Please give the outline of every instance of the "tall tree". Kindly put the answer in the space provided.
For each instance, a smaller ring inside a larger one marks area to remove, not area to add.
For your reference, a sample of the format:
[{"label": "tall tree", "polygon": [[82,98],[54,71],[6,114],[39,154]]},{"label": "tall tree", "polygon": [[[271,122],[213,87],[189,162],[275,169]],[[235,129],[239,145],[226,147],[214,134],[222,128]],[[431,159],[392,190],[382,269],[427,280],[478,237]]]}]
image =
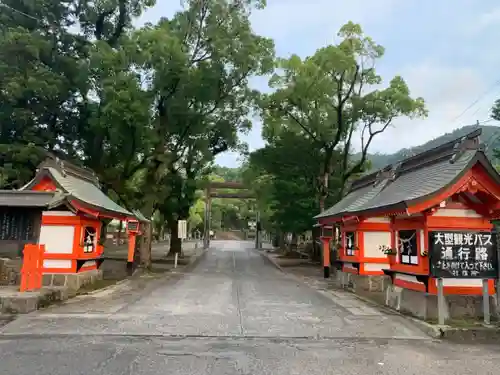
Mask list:
[{"label": "tall tree", "polygon": [[184,11],[177,13],[171,20],[163,19],[156,25],[147,25],[134,36],[143,58],[141,68],[147,79],[146,83],[153,99],[154,116],[151,127],[153,141],[143,162],[147,169],[146,186],[153,190],[157,200],[150,203],[149,210],[159,209],[166,217],[172,233],[171,251],[180,252],[180,243],[177,239],[177,220],[188,218],[189,210],[194,201],[198,178],[209,171],[209,165],[216,155],[227,150],[239,147],[237,132],[248,130],[251,126],[248,116],[256,93],[248,87],[248,80],[251,76],[269,73],[273,67],[274,49],[272,41],[254,34],[250,26],[249,15],[253,7],[262,5],[261,1],[199,0],[188,0]]},{"label": "tall tree", "polygon": [[[322,152],[321,172],[318,176],[320,185],[319,201],[320,209],[324,210],[326,198],[330,195],[329,183],[331,176],[337,176],[340,182],[336,197],[340,197],[348,180],[356,174],[362,171],[366,161],[368,149],[377,135],[385,131],[396,118],[403,116],[413,117],[426,115],[423,98],[412,99],[409,88],[401,77],[395,76],[386,88],[381,88],[382,78],[376,73],[375,64],[383,55],[384,49],[363,33],[359,25],[350,22],[341,28],[338,35],[341,39],[340,43],[319,49],[314,55],[303,60],[296,55],[279,61],[280,73],[275,74],[269,84],[276,90],[263,100],[264,137],[269,140],[280,136],[282,131],[292,131],[311,141],[312,145]],[[350,157],[358,133],[361,137],[361,157],[355,161]]]}]

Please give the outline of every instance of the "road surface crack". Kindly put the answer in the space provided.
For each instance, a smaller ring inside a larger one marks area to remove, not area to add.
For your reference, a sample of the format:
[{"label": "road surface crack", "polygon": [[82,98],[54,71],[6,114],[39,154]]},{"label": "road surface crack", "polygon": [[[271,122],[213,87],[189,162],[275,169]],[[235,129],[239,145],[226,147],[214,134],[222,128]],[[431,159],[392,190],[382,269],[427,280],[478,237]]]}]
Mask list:
[{"label": "road surface crack", "polygon": [[233,264],[233,271],[236,275],[235,280],[235,286],[237,307],[237,311],[239,322],[239,327],[241,336],[244,336],[243,320],[242,315],[240,299],[240,280],[237,274],[236,267],[236,259],[235,254],[236,253],[232,252]]}]

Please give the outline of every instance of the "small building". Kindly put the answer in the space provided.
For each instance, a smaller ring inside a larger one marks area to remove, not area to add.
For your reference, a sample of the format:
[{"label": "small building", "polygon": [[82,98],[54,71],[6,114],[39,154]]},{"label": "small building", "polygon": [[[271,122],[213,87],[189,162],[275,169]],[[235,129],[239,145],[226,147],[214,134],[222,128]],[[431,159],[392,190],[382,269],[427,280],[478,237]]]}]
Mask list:
[{"label": "small building", "polygon": [[484,148],[478,140],[482,130],[478,129],[466,136],[409,158],[362,177],[353,183],[347,195],[334,206],[315,217],[327,233],[332,233],[331,227],[340,228],[338,270],[336,277],[344,284],[350,284],[356,289],[374,293],[385,291],[386,304],[425,318],[436,316],[438,280],[442,281],[444,293],[449,302],[465,298],[468,302],[448,303],[448,316],[479,315],[480,298],[483,288],[483,280],[487,280],[488,293],[492,296],[495,292],[494,280],[497,276],[498,267],[496,237],[491,221],[500,216],[500,177],[484,154]]},{"label": "small building", "polygon": [[[66,275],[57,277],[59,286],[63,277],[65,285],[69,276],[78,274],[78,284],[87,283],[86,278],[94,278],[99,276],[98,269],[102,261],[105,237],[105,227],[112,220],[136,220],[135,215],[114,202],[101,191],[97,177],[92,171],[55,158],[49,158],[39,166],[35,177],[19,191],[0,191],[0,209],[9,214],[10,220],[16,217],[27,217],[21,212],[30,210],[29,220],[22,227],[24,231],[22,235],[10,235],[11,240],[18,243],[17,248],[21,248],[20,243],[36,243],[45,245],[45,250],[43,264],[44,284],[52,284],[54,278],[47,275]],[[9,205],[10,199],[16,206]],[[9,237],[4,235],[2,239]]]}]

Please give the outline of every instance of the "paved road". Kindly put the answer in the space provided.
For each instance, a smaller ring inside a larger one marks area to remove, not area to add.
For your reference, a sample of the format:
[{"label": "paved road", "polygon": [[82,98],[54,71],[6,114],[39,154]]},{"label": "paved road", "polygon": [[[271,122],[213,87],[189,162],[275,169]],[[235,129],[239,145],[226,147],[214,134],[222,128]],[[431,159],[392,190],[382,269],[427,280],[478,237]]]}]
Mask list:
[{"label": "paved road", "polygon": [[132,374],[136,375],[179,374],[246,374],[250,375],[269,374],[277,375],[304,374],[427,374],[497,374],[500,363],[500,350],[493,346],[454,345],[433,341],[404,319],[395,315],[386,315],[343,293],[337,293],[329,297],[324,293],[319,293],[279,272],[254,251],[250,242],[213,241],[213,247],[194,270],[165,279],[150,281],[142,280],[132,287],[119,286],[114,292],[102,292],[99,297],[85,297],[20,318],[0,329],[0,373],[21,375],[98,374]]}]

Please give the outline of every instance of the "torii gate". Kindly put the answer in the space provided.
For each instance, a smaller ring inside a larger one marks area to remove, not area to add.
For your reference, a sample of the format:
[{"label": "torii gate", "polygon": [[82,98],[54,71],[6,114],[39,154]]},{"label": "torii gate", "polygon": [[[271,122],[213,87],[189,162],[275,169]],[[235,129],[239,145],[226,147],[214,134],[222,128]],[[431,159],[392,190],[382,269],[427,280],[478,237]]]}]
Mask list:
[{"label": "torii gate", "polygon": [[[226,198],[249,199],[256,199],[253,193],[249,192],[245,185],[239,182],[210,182],[205,189],[205,204],[204,227],[204,248],[207,249],[210,245],[210,231],[211,209],[211,198]],[[260,221],[260,212],[257,212],[257,223],[256,244],[256,248],[261,248],[262,244],[260,237],[260,232],[261,228]],[[219,189],[247,190],[246,191],[227,193],[216,191]]]}]

